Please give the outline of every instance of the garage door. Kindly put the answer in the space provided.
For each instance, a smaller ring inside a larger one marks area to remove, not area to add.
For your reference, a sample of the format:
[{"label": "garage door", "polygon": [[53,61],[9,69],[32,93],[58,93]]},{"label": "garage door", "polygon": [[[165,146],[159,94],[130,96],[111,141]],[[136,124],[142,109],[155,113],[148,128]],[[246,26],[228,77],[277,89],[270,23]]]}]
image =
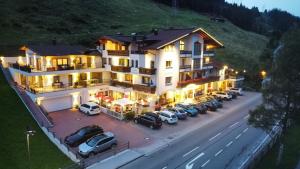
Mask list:
[{"label": "garage door", "polygon": [[72,108],[72,96],[65,96],[67,97],[62,97],[50,99],[46,99],[41,101],[41,105],[47,112],[51,112],[61,110],[68,109]]}]

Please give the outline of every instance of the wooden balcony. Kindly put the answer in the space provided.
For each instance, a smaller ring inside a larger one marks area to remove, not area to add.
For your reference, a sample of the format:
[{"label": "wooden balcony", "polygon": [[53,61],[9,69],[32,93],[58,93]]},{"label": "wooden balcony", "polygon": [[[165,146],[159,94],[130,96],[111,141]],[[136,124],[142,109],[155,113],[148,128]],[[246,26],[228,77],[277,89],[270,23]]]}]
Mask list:
[{"label": "wooden balcony", "polygon": [[154,68],[144,68],[140,67],[139,69],[139,73],[141,74],[154,75],[155,75],[156,71],[156,69]]},{"label": "wooden balcony", "polygon": [[131,70],[131,68],[130,67],[122,66],[113,66],[112,64],[111,69],[111,71],[124,72],[130,72]]},{"label": "wooden balcony", "polygon": [[129,56],[129,51],[127,50],[107,50],[108,55],[115,56]]},{"label": "wooden balcony", "polygon": [[128,82],[121,82],[116,80],[112,80],[111,83],[112,86],[121,86],[127,88],[132,88],[133,86],[133,84]]},{"label": "wooden balcony", "polygon": [[133,86],[133,90],[142,91],[140,92],[150,93],[154,94],[156,90],[156,86],[149,86],[137,84],[134,84]]},{"label": "wooden balcony", "polygon": [[180,65],[180,69],[191,69],[191,65]]},{"label": "wooden balcony", "polygon": [[221,76],[209,76],[211,77],[204,78],[192,79],[184,81],[182,81],[178,82],[177,86],[178,88],[182,88],[188,85],[189,84],[196,84],[198,85],[211,82],[218,81],[219,81],[220,77]]},{"label": "wooden balcony", "polygon": [[180,52],[180,57],[192,57],[192,51],[182,50]]}]

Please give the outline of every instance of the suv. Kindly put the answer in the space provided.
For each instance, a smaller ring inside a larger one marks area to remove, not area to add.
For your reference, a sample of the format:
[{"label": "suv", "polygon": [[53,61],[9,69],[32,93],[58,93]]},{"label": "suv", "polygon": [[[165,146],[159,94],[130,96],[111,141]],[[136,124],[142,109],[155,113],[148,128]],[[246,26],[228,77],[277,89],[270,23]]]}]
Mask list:
[{"label": "suv", "polygon": [[162,121],[167,122],[169,124],[173,124],[177,123],[178,119],[174,113],[170,111],[165,110],[163,111],[158,112],[158,114]]},{"label": "suv", "polygon": [[232,98],[233,97],[229,94],[225,92],[216,92],[212,94],[223,99],[224,100],[231,100]]},{"label": "suv", "polygon": [[181,103],[177,103],[179,104],[175,104],[175,108],[176,107],[182,108],[186,113],[187,111],[187,115],[191,117],[197,116],[198,114],[198,110],[191,106],[187,104]]},{"label": "suv", "polygon": [[80,111],[88,115],[95,115],[100,113],[100,108],[96,103],[92,102],[87,102],[86,104],[82,104],[79,108],[79,112]]},{"label": "suv", "polygon": [[152,129],[157,128],[161,128],[162,124],[162,122],[158,115],[153,113],[149,114],[150,113],[146,113],[143,115],[137,115],[139,116],[134,119],[135,124],[136,123],[139,123],[149,127]]},{"label": "suv", "polygon": [[242,88],[232,88],[228,90],[235,93],[236,93],[241,96],[242,94],[243,96]]},{"label": "suv", "polygon": [[79,154],[84,157],[88,157],[91,153],[95,154],[102,151],[113,147],[117,145],[117,141],[113,133],[109,132],[104,132],[106,133],[96,135],[88,140],[86,142],[79,145]]},{"label": "suv", "polygon": [[176,115],[178,119],[183,120],[187,118],[187,114],[182,108],[178,108],[174,107],[176,108],[171,108],[167,110],[172,112],[176,114],[174,115]]},{"label": "suv", "polygon": [[64,142],[71,147],[75,147],[84,142],[88,139],[94,136],[94,135],[101,134],[103,133],[103,129],[101,127],[94,125],[92,126],[87,126],[82,128],[71,134],[65,138]]}]

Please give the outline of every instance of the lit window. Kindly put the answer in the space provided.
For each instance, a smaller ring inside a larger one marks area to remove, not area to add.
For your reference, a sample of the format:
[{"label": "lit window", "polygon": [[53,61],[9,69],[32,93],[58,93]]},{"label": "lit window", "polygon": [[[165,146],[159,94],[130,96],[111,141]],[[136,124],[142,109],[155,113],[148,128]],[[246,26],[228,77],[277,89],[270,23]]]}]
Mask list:
[{"label": "lit window", "polygon": [[150,84],[150,78],[148,77],[143,76],[142,79],[142,83],[145,84]]},{"label": "lit window", "polygon": [[130,82],[132,81],[132,75],[130,74],[125,74],[125,81]]},{"label": "lit window", "polygon": [[205,58],[205,63],[209,63],[210,62],[210,58],[208,57]]},{"label": "lit window", "polygon": [[166,86],[171,85],[172,85],[172,77],[166,77],[165,80],[165,84]]},{"label": "lit window", "polygon": [[184,41],[180,40],[180,51],[186,50],[185,49],[185,45]]},{"label": "lit window", "polygon": [[172,61],[166,61],[166,68],[172,68]]}]

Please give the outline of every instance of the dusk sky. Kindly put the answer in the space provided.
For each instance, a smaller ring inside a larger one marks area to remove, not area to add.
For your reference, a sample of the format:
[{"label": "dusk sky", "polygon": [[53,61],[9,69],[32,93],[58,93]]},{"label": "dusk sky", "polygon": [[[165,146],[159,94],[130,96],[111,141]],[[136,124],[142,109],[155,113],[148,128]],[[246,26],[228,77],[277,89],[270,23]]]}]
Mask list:
[{"label": "dusk sky", "polygon": [[266,10],[264,9],[270,10],[268,9],[278,8],[289,12],[292,13],[292,14],[300,17],[300,0],[226,0],[226,1],[231,3],[236,2],[234,3],[240,4],[241,3],[250,8],[254,6],[258,7],[261,11]]}]

